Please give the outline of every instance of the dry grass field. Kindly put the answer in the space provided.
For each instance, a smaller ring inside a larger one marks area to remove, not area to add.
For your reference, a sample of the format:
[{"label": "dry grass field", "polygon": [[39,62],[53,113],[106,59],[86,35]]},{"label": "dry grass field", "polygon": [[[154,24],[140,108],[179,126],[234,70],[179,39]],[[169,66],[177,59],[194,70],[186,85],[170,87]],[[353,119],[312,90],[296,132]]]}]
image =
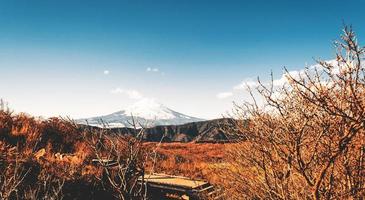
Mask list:
[{"label": "dry grass field", "polygon": [[[56,118],[52,118],[45,120],[38,119],[25,114],[14,114],[10,112],[0,110],[0,170],[4,173],[0,174],[0,199],[37,199],[47,196],[57,199],[67,198],[80,199],[98,199],[102,196],[108,199],[120,199],[137,198],[140,194],[138,189],[133,186],[137,178],[141,176],[144,170],[148,173],[152,172],[186,176],[191,178],[207,180],[219,185],[219,179],[214,172],[215,166],[223,161],[226,144],[190,143],[145,143],[135,138],[130,138],[119,135],[104,134],[102,130],[86,130],[75,125],[69,121]],[[91,162],[97,158],[101,158],[118,162],[112,167],[104,167],[102,163]]]},{"label": "dry grass field", "polygon": [[144,143],[151,155],[150,157],[156,159],[150,159],[147,164],[147,171],[152,172],[184,176],[196,179],[203,179],[215,184],[219,184],[220,177],[215,173],[216,167],[224,162],[225,150],[232,144],[210,143],[160,143],[162,144],[154,143]]}]

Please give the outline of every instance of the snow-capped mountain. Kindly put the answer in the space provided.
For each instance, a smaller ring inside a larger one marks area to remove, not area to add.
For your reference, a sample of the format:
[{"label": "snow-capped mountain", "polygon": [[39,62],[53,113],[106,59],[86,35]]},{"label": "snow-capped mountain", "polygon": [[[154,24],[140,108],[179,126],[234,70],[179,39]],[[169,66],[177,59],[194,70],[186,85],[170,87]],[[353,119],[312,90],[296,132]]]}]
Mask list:
[{"label": "snow-capped mountain", "polygon": [[203,119],[193,117],[174,111],[163,105],[151,99],[143,99],[130,106],[123,110],[107,115],[89,118],[75,120],[78,124],[87,124],[92,126],[105,127],[115,128],[116,127],[132,127],[132,123],[133,119],[138,127],[151,127],[159,125],[178,125],[188,123],[190,122],[203,121]]}]

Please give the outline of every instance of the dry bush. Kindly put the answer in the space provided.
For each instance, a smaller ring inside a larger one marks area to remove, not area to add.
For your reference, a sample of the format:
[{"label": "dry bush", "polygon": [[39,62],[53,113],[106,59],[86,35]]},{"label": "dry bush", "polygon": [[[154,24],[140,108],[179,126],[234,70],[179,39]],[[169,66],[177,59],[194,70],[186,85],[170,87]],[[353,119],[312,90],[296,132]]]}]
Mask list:
[{"label": "dry bush", "polygon": [[31,155],[22,153],[17,146],[13,147],[9,146],[2,142],[0,149],[2,154],[0,160],[0,170],[2,173],[0,176],[0,198],[3,199],[62,199],[62,187],[64,182],[64,178],[55,176],[55,173],[52,173],[34,159]]},{"label": "dry bush", "polygon": [[[126,178],[123,182],[123,187],[130,188],[132,183],[130,175],[143,172],[143,162],[141,157],[143,150],[135,139],[109,135],[102,135],[103,140],[99,140],[95,147],[87,141],[92,141],[99,132],[99,129],[86,130],[85,128],[76,126],[73,122],[57,118],[52,118],[45,120],[36,119],[25,114],[14,114],[7,109],[0,109],[0,199],[101,199],[139,199],[137,195],[124,198],[112,183],[120,185],[121,177]],[[112,151],[114,154],[108,158],[118,161],[120,168],[105,168],[90,161],[98,156],[109,155]]]},{"label": "dry bush", "polygon": [[365,114],[365,77],[363,61],[364,57],[364,48],[359,47],[352,28],[346,27],[340,42],[335,43],[337,48],[336,62],[318,61],[320,67],[310,68],[301,73],[294,75],[286,71],[288,83],[279,88],[274,87],[272,83],[268,85],[259,81],[260,85],[257,89],[265,101],[263,106],[248,103],[236,108],[242,119],[248,119],[248,126],[240,126],[245,135],[246,140],[239,143],[230,149],[228,155],[229,164],[220,173],[225,179],[226,188],[229,199],[362,199],[365,195],[365,161]]},{"label": "dry bush", "polygon": [[85,139],[92,150],[92,155],[96,158],[95,161],[100,165],[103,170],[103,174],[99,177],[102,182],[106,182],[109,187],[111,187],[115,194],[116,198],[125,200],[130,199],[145,199],[143,184],[145,157],[142,144],[143,132],[142,128],[139,133],[134,137],[123,136],[122,134],[109,133],[105,130],[93,131],[85,133]]}]

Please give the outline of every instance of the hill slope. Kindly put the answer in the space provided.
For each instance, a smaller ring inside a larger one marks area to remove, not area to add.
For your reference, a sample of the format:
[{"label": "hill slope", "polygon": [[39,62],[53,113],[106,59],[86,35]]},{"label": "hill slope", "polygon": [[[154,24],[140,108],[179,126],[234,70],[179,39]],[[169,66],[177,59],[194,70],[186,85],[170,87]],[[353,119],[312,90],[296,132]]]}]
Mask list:
[{"label": "hill slope", "polygon": [[185,124],[191,122],[203,121],[203,119],[198,118],[186,115],[175,111],[153,100],[148,99],[144,99],[123,110],[107,115],[89,118],[75,120],[78,124],[87,124],[91,126],[104,127],[113,128],[128,127],[132,127],[133,118],[138,127],[152,127],[162,125],[178,125]]},{"label": "hill slope", "polygon": [[[218,119],[212,120],[195,122],[179,125],[167,125],[151,127],[144,130],[144,140],[151,142],[158,142],[162,140],[164,142],[224,142],[233,139],[230,135],[226,133],[227,127],[231,127],[235,125],[235,120],[228,118]],[[132,135],[136,134],[139,130],[128,128],[111,128],[110,130],[115,133]]]}]

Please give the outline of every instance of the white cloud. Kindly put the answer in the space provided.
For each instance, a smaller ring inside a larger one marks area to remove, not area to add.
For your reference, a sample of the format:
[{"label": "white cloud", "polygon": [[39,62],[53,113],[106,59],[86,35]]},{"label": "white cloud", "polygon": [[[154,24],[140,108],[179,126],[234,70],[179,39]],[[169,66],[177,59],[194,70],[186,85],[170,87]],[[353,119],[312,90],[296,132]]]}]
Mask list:
[{"label": "white cloud", "polygon": [[157,68],[153,68],[149,67],[145,70],[148,72],[159,72],[159,69]]},{"label": "white cloud", "polygon": [[233,87],[234,90],[246,90],[248,88],[254,88],[258,86],[259,85],[257,81],[253,81],[252,79],[247,79],[243,81],[239,84]]},{"label": "white cloud", "polygon": [[[283,74],[282,74],[281,78],[273,80],[273,86],[278,87],[280,87],[288,83],[289,81],[289,76],[295,79],[299,79],[301,77],[305,77],[305,74],[307,71],[308,75],[314,75],[316,70],[317,71],[320,72],[324,69],[323,68],[320,64],[316,64],[311,66],[310,66],[305,69],[297,70],[290,71]],[[339,69],[339,68],[338,64],[336,60],[330,60],[325,62],[332,65],[336,67],[334,69],[334,73],[338,73]]]},{"label": "white cloud", "polygon": [[139,92],[136,90],[129,90],[118,88],[116,88],[110,91],[113,94],[121,94],[125,95],[129,98],[134,99],[142,99],[143,97],[143,95]]},{"label": "white cloud", "polygon": [[[232,96],[235,92],[236,94],[236,90],[241,90],[245,91],[249,88],[254,89],[259,86],[259,85],[258,81],[252,78],[246,78],[237,85],[233,86],[233,89],[230,91],[217,94],[217,98],[223,99]],[[273,86],[276,87],[281,87],[288,83],[288,75],[289,75],[294,78],[297,79],[305,74],[305,69],[301,69],[299,70],[295,70],[287,72],[282,74],[280,78],[276,79],[273,80]],[[308,69],[309,74],[314,74],[315,70],[319,72],[324,69],[322,66],[318,64],[307,67],[306,65],[307,71]],[[333,65],[338,65],[336,61],[335,60],[331,60],[326,62],[329,63]],[[262,81],[262,85],[268,86],[270,85],[270,81]],[[340,70],[335,67],[334,69],[335,71],[339,71]]]},{"label": "white cloud", "polygon": [[220,99],[224,99],[232,96],[234,94],[231,92],[221,92],[223,93],[219,93],[215,96]]},{"label": "white cloud", "polygon": [[109,70],[105,70],[103,71],[104,75],[107,75],[111,72]]},{"label": "white cloud", "polygon": [[[315,71],[320,72],[324,69],[323,68],[320,64],[316,64],[308,67],[306,65],[305,69],[295,70],[283,73],[280,78],[276,79],[273,80],[273,86],[276,87],[281,87],[289,83],[289,76],[295,79],[299,79],[301,77],[305,77],[305,73],[308,73],[310,76],[315,74]],[[248,87],[253,88],[253,89],[259,85],[258,81],[254,81],[254,79],[250,78],[248,78],[244,80],[239,84],[233,87],[234,90],[247,90]],[[345,68],[343,66],[341,69],[341,67],[336,60],[330,60],[325,62],[336,67],[332,68],[334,73],[338,73]],[[263,81],[262,84],[266,86],[270,86],[270,81]]]},{"label": "white cloud", "polygon": [[[303,69],[301,70],[295,70],[287,72],[283,74],[282,74],[281,78],[273,80],[273,86],[275,87],[279,87],[284,86],[284,85],[289,83],[289,76],[295,79],[297,79],[301,76],[305,75],[305,70]],[[314,67],[310,66],[312,67],[308,68],[310,70],[314,69]],[[269,84],[269,83],[270,82],[266,83]]]},{"label": "white cloud", "polygon": [[[280,79],[277,79],[273,80],[273,85],[274,87],[278,87],[282,86],[287,83],[288,83],[288,80],[286,74],[283,74]],[[295,77],[294,75],[293,77]]]}]

